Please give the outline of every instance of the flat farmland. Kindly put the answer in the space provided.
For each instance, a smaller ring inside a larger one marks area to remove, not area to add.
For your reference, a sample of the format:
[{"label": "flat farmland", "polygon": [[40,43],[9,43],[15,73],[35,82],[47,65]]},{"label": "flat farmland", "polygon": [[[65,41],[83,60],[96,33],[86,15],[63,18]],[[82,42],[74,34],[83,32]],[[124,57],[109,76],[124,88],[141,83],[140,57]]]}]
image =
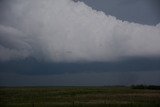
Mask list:
[{"label": "flat farmland", "polygon": [[132,89],[129,87],[1,87],[0,90],[0,107],[160,107],[160,90],[137,89]]}]

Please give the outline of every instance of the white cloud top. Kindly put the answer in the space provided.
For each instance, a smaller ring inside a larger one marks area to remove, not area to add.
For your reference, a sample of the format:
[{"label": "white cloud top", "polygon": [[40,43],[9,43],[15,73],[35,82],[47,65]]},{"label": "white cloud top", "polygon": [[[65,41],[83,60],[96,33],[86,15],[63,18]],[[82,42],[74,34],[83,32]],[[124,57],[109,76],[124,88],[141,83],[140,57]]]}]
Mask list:
[{"label": "white cloud top", "polygon": [[63,62],[92,61],[109,61],[118,60],[124,57],[138,56],[152,57],[156,56],[160,56],[160,28],[158,23],[157,26],[152,26],[137,24],[119,20],[112,16],[105,15],[103,12],[97,11],[86,5],[82,2],[76,2],[76,3],[71,0],[13,0],[8,3],[9,9],[5,10],[7,14],[7,19],[10,19],[9,23],[0,25],[0,61],[6,61],[18,59],[23,59],[29,57],[34,57],[40,60],[44,60],[56,62]]}]

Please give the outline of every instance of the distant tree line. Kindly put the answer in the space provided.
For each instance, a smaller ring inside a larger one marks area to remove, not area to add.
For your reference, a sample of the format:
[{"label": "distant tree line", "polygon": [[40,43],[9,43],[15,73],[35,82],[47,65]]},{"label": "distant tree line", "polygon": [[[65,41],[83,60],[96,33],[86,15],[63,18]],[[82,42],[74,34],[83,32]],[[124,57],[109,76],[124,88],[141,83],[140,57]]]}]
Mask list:
[{"label": "distant tree line", "polygon": [[134,89],[145,89],[156,90],[160,90],[160,86],[152,85],[132,85],[131,88]]}]

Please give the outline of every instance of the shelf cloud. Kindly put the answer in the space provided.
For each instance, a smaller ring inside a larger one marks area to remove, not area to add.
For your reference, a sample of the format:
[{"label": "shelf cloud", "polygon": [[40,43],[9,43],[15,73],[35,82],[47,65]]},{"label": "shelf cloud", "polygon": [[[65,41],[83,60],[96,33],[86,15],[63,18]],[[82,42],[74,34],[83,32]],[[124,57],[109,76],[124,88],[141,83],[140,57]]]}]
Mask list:
[{"label": "shelf cloud", "polygon": [[103,12],[94,10],[82,2],[74,2],[71,0],[8,0],[3,8],[3,11],[0,18],[1,18],[0,27],[0,61],[7,61],[23,59],[30,57],[33,57],[39,60],[49,61],[54,62],[82,62],[80,61],[94,62],[98,61],[99,62],[109,61],[120,60],[125,57],[153,57],[160,56],[160,23],[155,26],[144,25],[136,23],[124,21],[120,20],[113,16],[107,15]]}]

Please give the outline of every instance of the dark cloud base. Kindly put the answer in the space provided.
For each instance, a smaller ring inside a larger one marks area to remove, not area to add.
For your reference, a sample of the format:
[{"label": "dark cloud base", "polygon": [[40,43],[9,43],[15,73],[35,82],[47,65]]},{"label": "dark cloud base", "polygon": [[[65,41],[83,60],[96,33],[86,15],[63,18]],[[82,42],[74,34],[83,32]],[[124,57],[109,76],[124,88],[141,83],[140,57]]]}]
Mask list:
[{"label": "dark cloud base", "polygon": [[120,72],[125,71],[123,72],[128,72],[135,71],[133,72],[144,71],[160,71],[160,57],[156,58],[132,57],[134,58],[126,58],[125,60],[112,62],[90,62],[72,63],[56,63],[50,62],[38,61],[32,58],[28,58],[24,60],[13,61],[5,62],[1,62],[0,65],[1,72],[14,72],[19,74],[36,75],[45,75],[54,74],[73,73],[98,72],[108,72],[112,71],[116,72]]}]

